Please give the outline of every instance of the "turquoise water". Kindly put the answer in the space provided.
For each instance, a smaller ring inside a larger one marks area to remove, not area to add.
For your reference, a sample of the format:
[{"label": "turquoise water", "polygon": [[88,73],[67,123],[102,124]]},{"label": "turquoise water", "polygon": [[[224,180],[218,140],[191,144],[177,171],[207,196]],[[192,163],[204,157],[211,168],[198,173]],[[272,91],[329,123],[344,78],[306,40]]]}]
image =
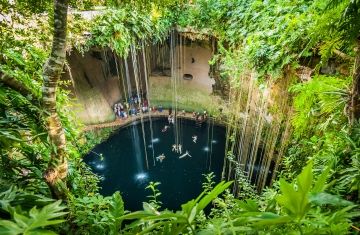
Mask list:
[{"label": "turquoise water", "polygon": [[[194,120],[178,119],[179,141],[182,145],[182,154],[171,151],[175,141],[174,126],[169,124],[166,118],[152,120],[153,135],[151,136],[150,121],[144,122],[146,146],[144,143],[141,122],[136,122],[119,129],[107,140],[95,147],[85,158],[85,162],[87,162],[95,173],[102,177],[100,185],[102,194],[106,196],[120,190],[125,204],[125,209],[132,211],[142,209],[142,201],[149,201],[146,196],[152,193],[144,188],[152,181],[161,183],[158,187],[162,194],[159,199],[163,204],[162,209],[166,208],[174,210],[180,209],[180,205],[198,196],[202,191],[201,186],[204,179],[203,174],[214,172],[216,176],[215,181],[220,180],[225,150],[225,127],[204,123],[200,126],[196,124]],[[166,157],[160,162],[155,159],[162,154]],[[166,132],[161,132],[165,125],[171,126]],[[145,150],[147,154],[149,169],[146,168]],[[193,136],[197,136],[196,144],[193,141]],[[188,151],[189,155],[179,158]],[[153,153],[155,160],[154,166]]]}]

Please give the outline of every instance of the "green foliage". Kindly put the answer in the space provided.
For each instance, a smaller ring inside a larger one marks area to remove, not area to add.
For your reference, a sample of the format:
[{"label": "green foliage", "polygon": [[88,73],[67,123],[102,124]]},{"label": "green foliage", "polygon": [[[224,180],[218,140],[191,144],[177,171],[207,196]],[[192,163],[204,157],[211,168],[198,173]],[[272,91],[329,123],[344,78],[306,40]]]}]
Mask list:
[{"label": "green foliage", "polygon": [[306,56],[312,55],[309,49],[314,42],[309,38],[310,32],[307,32],[307,28],[314,24],[312,17],[317,14],[318,8],[316,4],[312,4],[308,1],[299,0],[290,2],[288,1],[267,1],[263,2],[254,0],[250,1],[215,1],[199,0],[194,6],[190,7],[187,13],[183,14],[179,21],[180,25],[186,26],[190,25],[196,28],[207,28],[222,41],[224,41],[232,47],[240,49],[242,60],[247,62],[250,68],[254,68],[258,71],[260,75],[268,74],[278,74],[284,66],[298,61],[299,55]]},{"label": "green foliage", "polygon": [[[57,234],[49,230],[49,226],[55,225],[64,222],[64,216],[68,212],[64,212],[65,206],[60,205],[62,201],[55,201],[38,194],[31,193],[12,187],[6,191],[0,193],[0,234],[7,234]],[[37,207],[41,207],[41,209],[37,209]]]},{"label": "green foliage", "polygon": [[[180,212],[160,211],[158,183],[152,183],[148,187],[152,192],[149,203],[144,203],[144,210],[124,215],[124,204],[118,191],[111,197],[99,196],[97,184],[99,180],[81,160],[81,156],[110,133],[106,131],[97,135],[89,133],[84,137],[80,135],[79,125],[70,110],[72,102],[65,87],[72,84],[61,83],[62,87],[57,92],[57,108],[66,133],[69,162],[68,186],[72,194],[68,202],[69,213],[68,218],[69,226],[54,227],[64,220],[64,207],[48,198],[50,193],[41,175],[48,163],[51,146],[48,141],[40,102],[42,79],[42,67],[49,52],[51,33],[49,26],[52,4],[47,1],[2,1],[0,7],[6,19],[0,22],[1,39],[0,44],[0,182],[0,227],[0,234],[55,234],[49,230],[75,234],[117,234],[121,228],[123,233],[156,234],[313,234],[347,234],[353,221],[359,218],[358,210],[353,203],[342,199],[339,195],[343,195],[353,201],[358,201],[360,193],[360,137],[357,125],[349,131],[346,115],[348,111],[350,79],[336,75],[330,76],[316,75],[308,82],[295,85],[291,89],[294,95],[294,137],[283,163],[283,178],[259,197],[239,167],[235,167],[236,180],[233,188],[238,192],[235,196],[227,189],[231,183],[221,183],[213,188],[212,175],[208,175],[203,186],[204,192],[197,198],[183,205]],[[69,44],[85,50],[91,46],[109,47],[121,56],[126,56],[130,47],[165,39],[172,27],[177,24],[211,34],[218,39],[218,55],[213,61],[221,61],[222,78],[229,81],[237,88],[241,86],[238,78],[248,71],[255,71],[258,78],[278,77],[290,65],[295,69],[300,64],[320,68],[340,50],[352,56],[353,43],[359,33],[359,1],[318,0],[314,1],[299,0],[291,1],[197,0],[188,4],[184,1],[111,1],[84,0],[79,2],[71,1],[71,5],[84,10],[103,3],[112,6],[92,22],[86,22],[78,16],[69,16]],[[91,31],[92,36],[89,40],[81,35],[85,31]],[[210,215],[205,215],[204,211],[213,202]],[[123,220],[134,220],[122,227]],[[311,163],[302,170],[310,158]],[[20,188],[8,188],[13,184]]]},{"label": "green foliage", "polygon": [[99,144],[107,139],[116,129],[117,128],[111,127],[107,128],[104,128],[92,130],[83,133],[81,138],[78,144],[79,144],[81,156],[86,154],[98,144]]},{"label": "green foliage", "polygon": [[110,226],[110,234],[117,234],[120,228],[121,224],[121,218],[124,214],[124,204],[119,192],[115,192],[113,195],[112,200],[110,204],[110,213],[112,217],[112,222]]},{"label": "green foliage", "polygon": [[53,202],[54,202],[54,200],[50,198],[44,196],[40,194],[36,194],[32,192],[26,191],[13,186],[6,190],[7,191],[2,191],[0,194],[0,211],[5,214],[7,213],[11,213],[13,210],[13,208],[17,208],[19,207],[25,210],[29,210],[33,207],[43,207]]},{"label": "green foliage", "polygon": [[154,8],[168,8],[179,5],[183,4],[188,1],[184,0],[105,0],[106,5],[110,7],[122,8],[128,6],[126,5],[131,5],[139,9],[146,10],[150,10]]},{"label": "green foliage", "polygon": [[294,104],[295,114],[292,121],[294,128],[294,132],[297,137],[301,137],[303,135],[310,135],[309,131],[315,126],[319,128],[316,132],[325,131],[329,128],[336,126],[338,122],[343,122],[346,117],[344,114],[344,110],[350,98],[348,90],[350,78],[339,79],[338,77],[320,76],[314,76],[310,82],[296,84],[290,89],[293,93],[297,93],[294,99]]},{"label": "green foliage", "polygon": [[349,195],[348,197],[359,202],[360,200],[360,176],[359,172],[360,168],[360,127],[358,122],[352,129],[351,135],[345,134],[342,135],[344,139],[347,144],[346,149],[347,147],[348,155],[345,157],[351,161],[340,171],[340,175],[338,181],[340,182],[335,187],[340,193],[345,195]]},{"label": "green foliage", "polygon": [[35,207],[30,210],[28,214],[21,212],[14,211],[12,214],[12,219],[15,221],[5,220],[0,220],[0,232],[3,234],[14,234],[12,235],[21,234],[27,235],[34,234],[57,234],[49,230],[45,230],[44,227],[61,223],[66,220],[61,219],[57,219],[68,213],[62,211],[66,208],[60,205],[62,201],[57,201],[46,206],[39,210]]},{"label": "green foliage", "polygon": [[[45,60],[45,52],[32,46],[16,47],[5,50],[2,56],[4,63],[0,64],[1,73],[8,77],[9,79],[0,80],[0,124],[1,128],[0,135],[1,154],[0,165],[2,169],[1,174],[0,186],[17,185],[23,188],[48,195],[48,188],[42,177],[42,173],[46,169],[51,147],[48,141],[47,132],[43,118],[43,110],[40,102],[42,79],[42,65]],[[62,89],[58,89],[57,100],[59,115],[66,130],[66,136],[69,143],[67,147],[70,158],[69,181],[71,187],[79,193],[82,191],[88,192],[97,190],[96,181],[93,175],[85,164],[78,160],[79,154],[77,143],[79,133],[76,119],[68,107],[72,105],[72,101],[68,97],[69,92]],[[86,184],[84,179],[89,179]]]},{"label": "green foliage", "polygon": [[222,182],[217,185],[209,192],[205,193],[206,192],[201,193],[197,198],[190,201],[181,206],[182,210],[175,213],[170,211],[159,212],[149,204],[144,203],[144,210],[142,211],[134,212],[123,216],[122,219],[126,220],[130,220],[137,219],[123,230],[129,233],[148,234],[152,232],[155,232],[167,234],[173,234],[188,233],[195,234],[197,223],[195,219],[209,204],[212,201],[216,198],[227,188],[231,185],[231,182],[226,183]]},{"label": "green foliage", "polygon": [[41,109],[39,106],[39,97],[41,69],[41,64],[44,60],[45,55],[42,51],[30,46],[23,48],[16,47],[6,50],[2,55],[5,62],[0,65],[0,69],[3,74],[10,77],[10,84],[15,84],[10,87],[0,81],[0,125],[1,129],[0,134],[0,152],[1,156],[0,160],[1,172],[0,186],[17,185],[21,187],[38,192],[47,193],[47,188],[42,179],[42,169],[44,169],[47,158],[49,144],[46,137],[46,130],[41,118]]},{"label": "green foliage", "polygon": [[[357,137],[353,137],[353,139],[349,136],[348,121],[346,112],[350,97],[349,93],[350,79],[332,76],[316,76],[307,83],[302,83],[292,86],[291,91],[295,93],[294,102],[294,114],[292,118],[294,129],[294,138],[289,148],[287,156],[284,159],[284,170],[282,174],[290,179],[304,166],[309,159],[313,159],[316,173],[319,174],[322,170],[323,166],[331,164],[334,173],[332,177],[337,178],[344,173],[349,166],[349,159],[354,159],[355,163],[357,144],[352,144],[357,141]],[[347,177],[343,175],[339,183],[334,189],[333,193],[340,193],[343,195],[349,192],[349,183],[346,187],[345,178],[352,178],[351,173]],[[353,172],[349,169],[348,173]],[[355,190],[354,187],[351,191]]]},{"label": "green foliage", "polygon": [[[51,146],[49,142],[43,116],[44,112],[41,104],[42,68],[50,48],[51,36],[49,28],[47,14],[38,15],[25,13],[11,7],[6,9],[1,13],[9,19],[1,21],[0,28],[3,37],[0,43],[0,96],[0,190],[8,190],[10,185],[21,188],[12,200],[12,204],[21,204],[24,213],[32,208],[35,202],[22,203],[25,199],[30,198],[38,202],[38,198],[30,195],[37,195],[50,196],[49,189],[43,178],[43,173],[47,166],[49,159]],[[98,190],[98,179],[81,160],[77,144],[79,133],[79,125],[69,106],[74,105],[69,97],[69,91],[64,89],[67,84],[60,84],[63,86],[57,90],[57,109],[66,133],[69,162],[69,170],[68,185],[72,192],[79,196],[83,196]],[[35,206],[42,207],[47,205],[43,203]],[[30,217],[26,213],[24,216]]]},{"label": "green foliage", "polygon": [[242,199],[253,199],[257,197],[257,193],[255,187],[250,182],[246,174],[248,173],[244,172],[240,166],[240,163],[235,160],[233,155],[232,154],[228,154],[227,158],[234,166],[235,175],[234,177],[235,181],[234,186],[234,191],[238,193],[235,194],[237,198]]},{"label": "green foliage", "polygon": [[218,202],[216,205],[224,210],[222,214],[217,213],[215,217],[209,221],[206,227],[202,232],[204,234],[235,234],[239,233],[262,234],[269,232],[272,234],[327,234],[335,233],[346,234],[351,225],[351,219],[360,215],[358,212],[354,211],[355,205],[348,201],[342,199],[337,196],[323,192],[327,186],[326,181],[329,175],[330,168],[325,169],[315,182],[313,181],[312,162],[306,166],[294,182],[289,183],[282,179],[280,181],[280,193],[276,197],[277,207],[268,206],[261,209],[255,201],[251,200],[241,201],[228,197]]},{"label": "green foliage", "polygon": [[116,9],[114,8],[109,9],[98,17],[95,21],[92,31],[93,38],[89,42],[88,46],[96,46],[109,47],[119,55],[124,57],[128,53],[130,46],[139,45],[140,41],[150,40],[148,41],[163,40],[169,31],[172,24],[172,20],[167,14],[167,12],[161,12],[159,17],[157,14],[146,11],[133,11],[133,5],[126,5],[125,7]]},{"label": "green foliage", "polygon": [[[182,205],[182,210],[175,213],[168,211],[159,211],[149,204],[144,203],[144,211],[135,212],[122,216],[124,220],[135,220],[122,231],[126,233],[151,234],[153,233],[168,234],[266,234],[330,234],[334,233],[345,234],[349,231],[352,219],[360,216],[353,203],[325,191],[329,187],[327,183],[330,171],[330,166],[323,170],[322,174],[315,178],[312,170],[313,164],[309,163],[297,177],[296,179],[289,183],[282,178],[279,183],[279,192],[273,196],[265,198],[262,206],[255,200],[248,199],[242,201],[237,199],[227,190],[222,197],[218,196],[231,184],[222,182],[210,191],[206,190],[196,199]],[[199,217],[204,216],[200,212],[213,200],[214,205],[209,216],[205,217],[205,222],[199,223]]]},{"label": "green foliage", "polygon": [[72,197],[69,204],[70,218],[75,227],[73,232],[76,234],[94,234],[98,233],[105,234],[117,234],[118,229],[119,230],[122,219],[122,215],[124,214],[124,207],[122,199],[119,192],[115,192],[112,197],[104,197],[98,194],[94,194],[89,196],[83,197],[82,198]]},{"label": "green foliage", "polygon": [[202,184],[202,187],[204,192],[208,192],[212,190],[214,186],[215,182],[214,183],[215,174],[212,172],[211,172],[207,174],[203,174],[204,178],[205,176],[205,180]]},{"label": "green foliage", "polygon": [[326,10],[328,11],[335,10],[343,13],[340,18],[336,21],[331,23],[331,25],[337,27],[339,31],[340,30],[342,37],[351,41],[355,40],[358,38],[360,30],[360,25],[358,24],[358,20],[360,16],[360,1],[356,0],[347,0],[343,1],[337,0],[329,0],[328,3]]},{"label": "green foliage", "polygon": [[144,189],[148,189],[151,190],[152,194],[147,196],[150,200],[149,201],[149,205],[150,205],[156,210],[158,210],[161,206],[162,202],[158,200],[161,195],[161,193],[158,189],[158,186],[162,183],[158,182],[153,182],[151,181],[147,187]]}]

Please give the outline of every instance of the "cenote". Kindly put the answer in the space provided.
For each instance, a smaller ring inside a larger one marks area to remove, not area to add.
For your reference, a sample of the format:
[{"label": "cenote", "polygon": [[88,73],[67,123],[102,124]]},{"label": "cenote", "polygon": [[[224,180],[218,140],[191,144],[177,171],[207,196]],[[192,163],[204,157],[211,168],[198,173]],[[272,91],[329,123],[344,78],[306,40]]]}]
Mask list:
[{"label": "cenote", "polygon": [[[141,122],[137,121],[119,129],[105,141],[94,148],[85,158],[85,162],[91,166],[92,170],[102,178],[100,184],[102,196],[112,195],[116,191],[120,191],[124,201],[126,209],[132,211],[142,209],[142,202],[148,201],[147,196],[151,194],[150,190],[144,188],[152,181],[161,183],[158,188],[162,194],[159,199],[163,203],[162,207],[174,210],[179,209],[180,205],[198,196],[202,190],[203,174],[214,172],[216,182],[220,181],[225,149],[225,127],[213,124],[211,120],[200,125],[193,120],[183,119],[177,119],[178,134],[178,143],[182,145],[182,154],[172,151],[176,136],[174,125],[169,125],[166,118],[153,118],[152,121],[143,121],[144,135]],[[166,132],[161,132],[165,125],[171,126]],[[164,158],[161,162],[155,158],[163,154]],[[196,144],[193,140],[192,136],[197,136]],[[188,151],[189,155],[179,158]],[[146,157],[148,160],[149,170],[146,165]]]}]

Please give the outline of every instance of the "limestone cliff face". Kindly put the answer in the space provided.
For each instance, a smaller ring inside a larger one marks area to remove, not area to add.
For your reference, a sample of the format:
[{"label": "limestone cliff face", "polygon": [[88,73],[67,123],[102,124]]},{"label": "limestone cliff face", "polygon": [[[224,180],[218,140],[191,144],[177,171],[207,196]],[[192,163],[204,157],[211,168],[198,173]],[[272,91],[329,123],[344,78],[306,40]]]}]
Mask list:
[{"label": "limestone cliff face", "polygon": [[[178,80],[177,86],[178,96],[182,96],[186,99],[182,100],[179,98],[180,102],[196,103],[206,98],[204,103],[208,104],[209,95],[213,92],[214,79],[209,74],[210,67],[208,63],[212,55],[211,45],[208,41],[193,42],[190,40],[183,39],[180,43],[176,44],[173,49],[176,54],[175,58],[171,58],[170,48],[167,42],[160,44],[148,45],[129,53],[128,58],[121,58],[114,53],[108,48],[93,48],[81,55],[78,51],[74,50],[67,57],[68,66],[66,68],[62,79],[70,82],[71,93],[76,100],[73,109],[81,122],[85,124],[95,124],[114,121],[116,119],[112,108],[115,103],[127,101],[129,97],[138,92],[143,96],[155,101],[162,102],[172,102],[173,98],[173,91],[171,80],[172,72],[177,74]],[[183,79],[185,73],[192,76],[191,80]],[[177,65],[169,63],[176,60]]]},{"label": "limestone cliff face", "polygon": [[100,123],[104,122],[113,121],[115,118],[112,108],[113,104],[121,99],[119,80],[114,69],[111,65],[114,61],[114,57],[112,53],[109,53],[105,50],[96,50],[94,49],[87,52],[83,55],[76,51],[73,51],[67,58],[70,69],[66,69],[62,80],[72,80],[73,85],[72,92],[76,100],[76,105],[73,106],[75,112],[81,121],[86,124]]}]

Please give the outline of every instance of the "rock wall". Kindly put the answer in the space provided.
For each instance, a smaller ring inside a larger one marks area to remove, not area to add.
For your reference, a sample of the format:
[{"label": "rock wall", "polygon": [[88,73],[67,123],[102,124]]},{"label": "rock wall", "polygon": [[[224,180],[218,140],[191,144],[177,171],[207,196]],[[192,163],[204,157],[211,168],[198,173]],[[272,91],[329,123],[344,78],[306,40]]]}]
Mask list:
[{"label": "rock wall", "polygon": [[[155,84],[156,88],[156,93],[164,99],[171,101],[172,97],[166,97],[170,95],[167,87],[170,87],[171,65],[170,50],[169,43],[165,43],[151,46],[137,50],[131,49],[128,58],[124,59],[117,56],[109,49],[105,49],[93,48],[82,55],[76,50],[71,52],[67,57],[68,66],[66,67],[62,80],[72,82],[71,93],[76,99],[73,109],[80,121],[86,124],[94,124],[114,121],[115,117],[112,106],[119,101],[124,102],[133,94],[137,92],[135,77],[138,79],[138,86],[140,94],[146,96],[145,67],[144,58],[146,58],[147,72],[151,77],[148,81],[150,86]],[[193,42],[184,40],[184,44],[176,45],[180,64],[175,69],[177,73],[190,74],[194,77],[190,80],[180,79],[180,82],[186,91],[196,90],[195,95],[200,92],[204,93],[206,97],[211,94],[213,90],[214,79],[210,78],[209,73],[210,67],[208,62],[211,58],[212,54],[211,45],[208,41]],[[192,99],[196,100],[199,98],[195,97]],[[137,70],[137,76],[134,75]],[[165,91],[165,95],[161,94]],[[145,57],[143,53],[145,50]]]},{"label": "rock wall", "polygon": [[[177,42],[176,48],[174,48],[176,56],[180,56],[176,59],[177,65],[174,72],[180,74],[181,78],[185,74],[192,74],[192,80],[180,79],[180,83],[185,86],[196,88],[209,94],[210,95],[213,91],[213,86],[215,82],[214,78],[210,76],[210,67],[209,62],[213,56],[211,42],[204,40],[193,41],[183,36],[181,40],[181,46],[179,40]],[[162,77],[162,79],[169,80],[165,78],[171,76],[171,55],[169,41],[159,45],[152,46],[151,67],[152,72],[150,77]]]},{"label": "rock wall", "polygon": [[83,55],[76,51],[74,51],[66,58],[69,65],[64,74],[63,80],[71,80],[73,84],[72,92],[76,100],[76,105],[73,106],[75,112],[81,121],[86,124],[100,123],[104,122],[113,121],[115,118],[112,108],[113,104],[122,98],[120,91],[121,86],[118,78],[114,73],[112,64],[114,60],[113,54],[106,50],[98,50],[94,49],[87,52]]}]

